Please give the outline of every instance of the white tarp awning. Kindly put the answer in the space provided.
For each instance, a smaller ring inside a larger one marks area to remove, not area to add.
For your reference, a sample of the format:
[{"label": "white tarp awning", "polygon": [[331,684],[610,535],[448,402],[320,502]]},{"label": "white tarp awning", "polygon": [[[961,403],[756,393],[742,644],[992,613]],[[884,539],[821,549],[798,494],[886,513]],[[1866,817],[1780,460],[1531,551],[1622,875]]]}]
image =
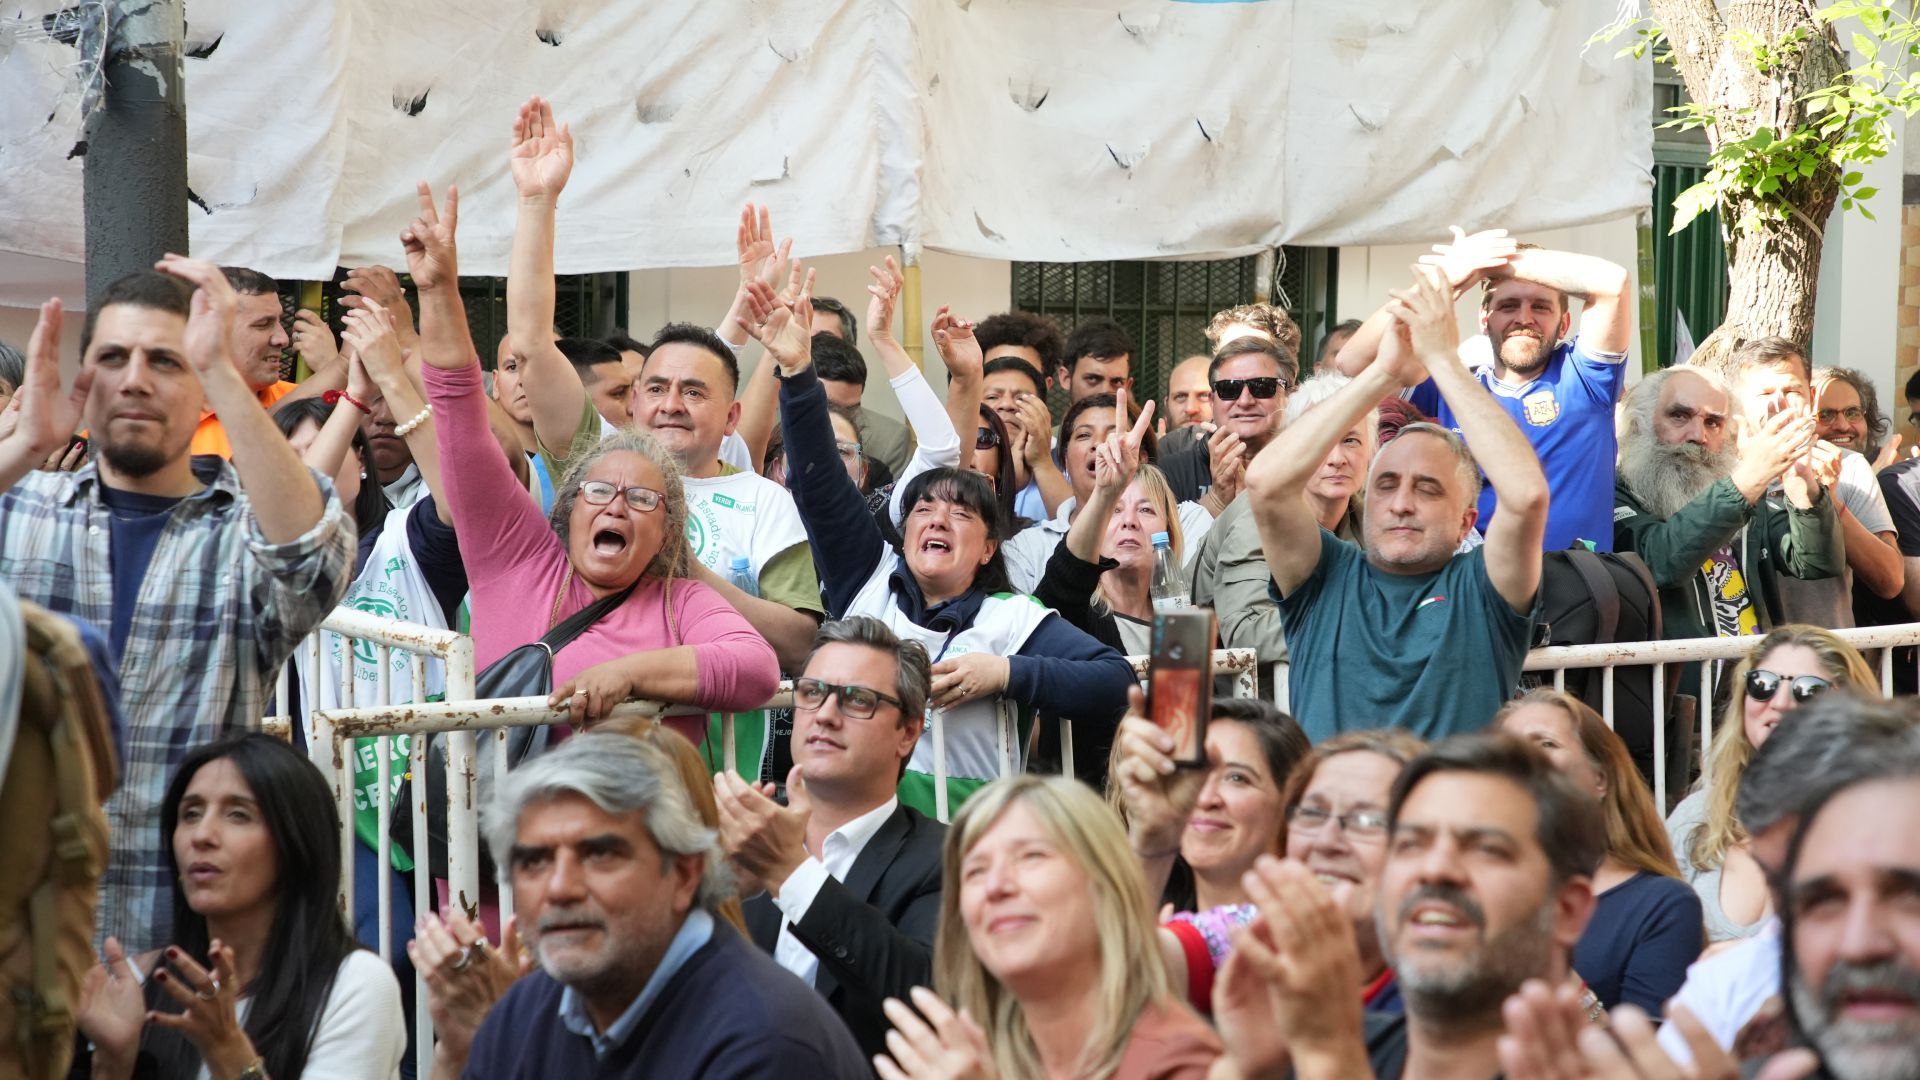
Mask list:
[{"label": "white tarp awning", "polygon": [[[187,62],[194,253],[287,278],[329,278],[335,266],[399,259],[396,235],[413,213],[415,179],[462,186],[462,267],[468,274],[504,274],[514,214],[505,154],[516,106],[538,92],[574,127],[578,160],[560,215],[555,268],[562,273],[726,264],[741,203],[767,202],[801,254],[818,255],[899,243],[988,258],[1059,261],[1242,254],[1280,243],[1338,245],[1400,242],[1441,234],[1448,222],[1536,230],[1607,220],[1650,201],[1650,68],[1585,42],[1613,16],[1613,0],[1383,0],[1379,3],[1036,0],[713,0],[674,4],[506,0],[318,1],[192,0],[187,38],[213,52]],[[0,62],[0,98],[15,105],[0,122],[0,251],[69,262],[82,258],[81,161],[66,157],[78,135],[71,47],[21,40]],[[0,302],[24,303],[19,269],[0,268]],[[5,17],[54,10],[61,0],[14,0]]]}]

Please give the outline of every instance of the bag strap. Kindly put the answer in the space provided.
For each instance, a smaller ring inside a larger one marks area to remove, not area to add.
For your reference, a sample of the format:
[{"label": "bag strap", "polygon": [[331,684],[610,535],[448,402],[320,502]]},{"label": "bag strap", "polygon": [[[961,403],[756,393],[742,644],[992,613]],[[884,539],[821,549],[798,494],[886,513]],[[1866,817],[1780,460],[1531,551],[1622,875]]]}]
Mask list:
[{"label": "bag strap", "polygon": [[628,599],[640,582],[638,579],[619,592],[600,598],[562,621],[541,638],[540,642],[552,653],[557,652]]},{"label": "bag strap", "polygon": [[1595,602],[1598,621],[1596,640],[1599,644],[1615,642],[1619,624],[1620,598],[1611,574],[1602,559],[1595,553],[1583,547],[1575,546],[1567,550],[1568,562],[1582,580]]}]

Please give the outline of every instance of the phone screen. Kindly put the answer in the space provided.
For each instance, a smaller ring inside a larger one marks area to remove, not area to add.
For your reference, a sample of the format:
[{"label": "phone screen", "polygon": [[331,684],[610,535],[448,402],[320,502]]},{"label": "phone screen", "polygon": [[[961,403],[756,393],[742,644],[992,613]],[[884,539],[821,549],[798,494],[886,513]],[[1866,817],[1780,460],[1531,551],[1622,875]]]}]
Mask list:
[{"label": "phone screen", "polygon": [[1188,765],[1205,765],[1206,725],[1211,712],[1212,658],[1217,631],[1214,612],[1206,608],[1155,613],[1148,689],[1149,719],[1175,737],[1174,761]]}]

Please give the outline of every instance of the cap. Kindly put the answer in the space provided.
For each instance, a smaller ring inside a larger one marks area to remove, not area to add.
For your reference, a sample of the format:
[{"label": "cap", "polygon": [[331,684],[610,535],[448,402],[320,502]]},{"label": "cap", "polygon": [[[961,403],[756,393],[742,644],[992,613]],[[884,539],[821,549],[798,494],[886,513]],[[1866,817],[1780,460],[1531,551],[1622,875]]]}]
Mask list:
[{"label": "cap", "polygon": [[1166,532],[1162,531],[1153,533],[1151,537],[1151,544],[1156,547],[1166,546],[1170,546],[1170,535]]}]

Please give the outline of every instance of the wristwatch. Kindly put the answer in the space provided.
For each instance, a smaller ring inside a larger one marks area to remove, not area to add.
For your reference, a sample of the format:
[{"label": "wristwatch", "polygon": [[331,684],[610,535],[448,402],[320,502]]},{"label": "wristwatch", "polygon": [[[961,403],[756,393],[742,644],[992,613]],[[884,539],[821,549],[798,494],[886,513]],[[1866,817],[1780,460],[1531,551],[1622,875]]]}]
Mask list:
[{"label": "wristwatch", "polygon": [[233,1077],[233,1080],[269,1080],[264,1067],[264,1058],[257,1056],[253,1061]]}]

